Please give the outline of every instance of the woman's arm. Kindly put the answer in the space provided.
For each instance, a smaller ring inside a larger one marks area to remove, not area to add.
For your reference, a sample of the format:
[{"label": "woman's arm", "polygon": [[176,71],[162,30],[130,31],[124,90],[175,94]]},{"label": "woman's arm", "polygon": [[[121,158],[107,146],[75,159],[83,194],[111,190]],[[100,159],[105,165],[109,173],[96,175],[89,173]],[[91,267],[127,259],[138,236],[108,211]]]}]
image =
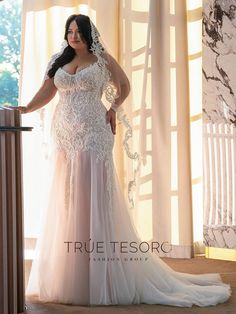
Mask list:
[{"label": "woman's arm", "polygon": [[127,82],[122,83],[121,81],[120,86],[120,91],[119,95],[115,100],[111,107],[114,111],[117,111],[118,107],[122,104],[129,94],[130,92],[130,85],[128,79]]},{"label": "woman's arm", "polygon": [[111,124],[111,127],[113,134],[116,134],[116,113],[121,105],[130,93],[130,84],[128,79],[125,73],[118,63],[117,64],[116,60],[110,55],[107,56],[108,66],[108,70],[110,71],[111,75],[111,81],[114,86],[116,90],[116,94],[110,108],[107,113],[107,122]]},{"label": "woman's arm", "polygon": [[44,106],[51,101],[54,97],[57,91],[57,89],[55,85],[54,84],[54,79],[52,78],[50,79],[46,79],[41,87],[30,102],[29,102],[27,106],[20,106],[16,108],[17,110],[18,108],[21,113],[27,113],[32,112]]},{"label": "woman's arm", "polygon": [[110,55],[108,55],[108,68],[111,74],[111,79],[112,83],[115,87],[116,91],[116,97],[113,102],[111,108],[115,111],[119,110],[118,109],[130,93],[130,85],[129,80],[127,76],[121,67],[114,58]]}]

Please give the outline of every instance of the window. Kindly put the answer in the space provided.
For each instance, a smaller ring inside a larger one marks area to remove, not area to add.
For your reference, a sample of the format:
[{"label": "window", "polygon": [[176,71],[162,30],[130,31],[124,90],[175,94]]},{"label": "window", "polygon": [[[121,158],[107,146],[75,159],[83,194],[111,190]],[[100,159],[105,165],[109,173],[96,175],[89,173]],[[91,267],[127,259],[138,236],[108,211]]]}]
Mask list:
[{"label": "window", "polygon": [[0,105],[9,105],[18,106],[18,87],[20,64],[20,50],[21,28],[21,8],[22,0],[1,0],[0,3]]}]

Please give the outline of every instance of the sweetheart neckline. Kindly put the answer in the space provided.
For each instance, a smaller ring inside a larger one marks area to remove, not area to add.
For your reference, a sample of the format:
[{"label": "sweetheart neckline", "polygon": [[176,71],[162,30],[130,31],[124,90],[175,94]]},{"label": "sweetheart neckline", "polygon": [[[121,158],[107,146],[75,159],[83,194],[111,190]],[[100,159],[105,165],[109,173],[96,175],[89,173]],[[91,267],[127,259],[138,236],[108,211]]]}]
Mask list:
[{"label": "sweetheart neckline", "polygon": [[85,67],[84,67],[79,70],[78,70],[73,74],[70,73],[65,70],[61,67],[58,69],[60,69],[65,73],[70,76],[76,76],[76,75],[84,70],[85,70],[91,67],[96,64],[97,64],[98,61],[94,62]]}]

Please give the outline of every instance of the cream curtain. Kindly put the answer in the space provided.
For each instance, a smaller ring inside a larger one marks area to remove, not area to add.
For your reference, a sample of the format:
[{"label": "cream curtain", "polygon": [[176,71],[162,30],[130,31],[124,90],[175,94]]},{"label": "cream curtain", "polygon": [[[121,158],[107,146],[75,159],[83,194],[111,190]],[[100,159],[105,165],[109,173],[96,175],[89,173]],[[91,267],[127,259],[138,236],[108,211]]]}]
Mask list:
[{"label": "cream curtain", "polygon": [[[65,20],[71,13],[81,13],[88,14],[96,24],[110,52],[123,66],[131,82],[132,91],[124,106],[130,123],[133,128],[133,136],[129,141],[130,152],[139,152],[141,164],[135,178],[135,186],[131,193],[134,203],[129,210],[133,218],[143,240],[160,242],[159,255],[188,258],[193,256],[193,247],[199,248],[202,238],[202,208],[201,177],[202,173],[201,138],[201,1],[169,0],[111,0],[75,1],[51,0],[43,1],[23,0],[23,11],[21,87],[21,103],[25,105],[39,87],[48,61],[51,55],[59,50],[63,35]],[[43,110],[24,116],[24,123],[35,126],[35,131],[24,138],[25,200],[25,215],[26,237],[37,237],[37,223],[43,203],[41,195],[47,193],[43,190],[47,177],[48,132],[50,128],[50,120],[56,99]],[[128,158],[121,148],[123,136],[127,130],[119,124],[114,155],[119,176],[127,197],[127,184],[132,180],[137,166],[137,160]]]}]

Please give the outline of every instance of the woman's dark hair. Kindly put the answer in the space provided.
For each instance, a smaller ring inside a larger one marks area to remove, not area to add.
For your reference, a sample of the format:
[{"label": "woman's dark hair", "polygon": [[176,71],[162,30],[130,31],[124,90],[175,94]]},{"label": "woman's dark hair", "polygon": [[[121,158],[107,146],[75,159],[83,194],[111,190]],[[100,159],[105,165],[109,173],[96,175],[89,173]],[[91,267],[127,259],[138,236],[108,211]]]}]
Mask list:
[{"label": "woman's dark hair", "polygon": [[[67,40],[68,30],[70,25],[72,21],[75,21],[78,27],[79,32],[82,40],[86,42],[88,47],[88,51],[92,53],[91,48],[93,42],[91,34],[91,28],[90,21],[89,17],[85,15],[79,14],[77,15],[76,14],[69,16],[69,17],[66,22],[65,26],[65,30],[64,39]],[[68,45],[64,50],[62,54],[56,59],[51,68],[48,72],[48,75],[51,79],[55,74],[59,67],[61,67],[68,63],[72,61],[75,55],[75,51],[72,47]]]}]

